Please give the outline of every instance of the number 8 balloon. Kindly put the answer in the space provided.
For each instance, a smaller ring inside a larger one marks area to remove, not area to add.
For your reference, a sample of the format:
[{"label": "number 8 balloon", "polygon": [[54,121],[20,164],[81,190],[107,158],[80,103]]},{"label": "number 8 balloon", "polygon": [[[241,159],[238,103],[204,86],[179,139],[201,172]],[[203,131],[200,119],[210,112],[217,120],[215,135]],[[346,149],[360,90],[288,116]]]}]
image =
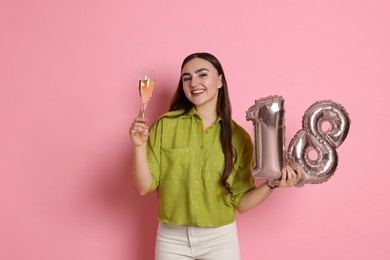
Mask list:
[{"label": "number 8 balloon", "polygon": [[[350,121],[348,114],[345,109],[341,105],[329,100],[318,101],[312,105],[305,111],[302,121],[302,129],[298,131],[289,144],[287,155],[285,149],[284,100],[281,96],[269,96],[255,101],[255,105],[251,106],[247,112],[246,119],[253,121],[255,133],[255,163],[251,170],[252,176],[257,179],[277,180],[281,175],[281,170],[286,162],[286,156],[290,165],[295,169],[297,164],[300,165],[303,171],[303,176],[296,186],[301,187],[306,183],[315,184],[322,183],[328,180],[334,173],[338,164],[338,156],[336,150],[344,141],[349,131]],[[313,150],[316,154],[315,158],[311,158]],[[329,126],[326,130],[324,127],[326,122]]]},{"label": "number 8 balloon", "polygon": [[[288,153],[288,158],[290,165],[294,166],[296,164],[300,165],[303,170],[303,178],[297,183],[296,187],[302,187],[305,183],[318,184],[327,181],[334,173],[338,164],[338,155],[336,150],[344,141],[349,132],[350,120],[348,114],[343,106],[327,99],[323,101],[318,101],[309,107],[305,112],[302,121],[302,129],[298,131],[289,144]],[[315,151],[315,158],[310,158],[310,152]],[[327,128],[324,127],[326,123],[330,126]]]}]

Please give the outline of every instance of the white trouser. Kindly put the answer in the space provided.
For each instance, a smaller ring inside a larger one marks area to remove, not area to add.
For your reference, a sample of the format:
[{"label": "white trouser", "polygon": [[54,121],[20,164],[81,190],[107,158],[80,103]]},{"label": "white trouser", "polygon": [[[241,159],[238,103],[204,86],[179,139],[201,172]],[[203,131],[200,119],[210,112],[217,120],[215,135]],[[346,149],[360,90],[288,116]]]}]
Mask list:
[{"label": "white trouser", "polygon": [[235,221],[231,224],[214,228],[206,227],[184,226],[169,225],[163,223],[159,223],[157,234],[155,256],[157,260],[168,260],[191,259],[224,260],[239,260],[240,258],[239,245]]}]

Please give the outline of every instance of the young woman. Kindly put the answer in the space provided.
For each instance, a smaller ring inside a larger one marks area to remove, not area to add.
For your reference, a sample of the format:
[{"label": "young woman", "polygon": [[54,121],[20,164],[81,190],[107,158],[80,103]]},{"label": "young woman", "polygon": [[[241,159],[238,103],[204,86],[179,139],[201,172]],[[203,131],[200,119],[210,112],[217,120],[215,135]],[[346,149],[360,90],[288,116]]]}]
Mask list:
[{"label": "young woman", "polygon": [[182,64],[180,80],[169,111],[160,117],[149,131],[146,118],[136,117],[130,129],[130,133],[134,148],[133,155],[133,182],[136,190],[143,195],[158,189],[160,204],[158,229],[156,243],[156,259],[161,260],[190,259],[240,259],[239,247],[235,219],[235,211],[242,213],[247,211],[260,203],[269,196],[275,187],[291,187],[295,185],[302,175],[301,170],[296,173],[290,166],[283,167],[281,179],[276,181],[274,186],[266,182],[256,188],[250,172],[253,162],[253,143],[248,133],[231,118],[231,107],[226,79],[222,66],[215,56],[207,53],[194,53],[185,58]]}]

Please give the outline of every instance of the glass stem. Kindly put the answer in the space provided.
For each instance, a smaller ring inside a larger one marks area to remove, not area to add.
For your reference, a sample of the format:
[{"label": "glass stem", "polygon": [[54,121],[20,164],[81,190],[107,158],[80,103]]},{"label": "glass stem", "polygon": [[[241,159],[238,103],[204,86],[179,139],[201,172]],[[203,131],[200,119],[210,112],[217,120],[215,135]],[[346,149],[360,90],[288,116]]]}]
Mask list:
[{"label": "glass stem", "polygon": [[147,103],[142,102],[140,109],[139,116],[140,117],[144,117],[147,104]]}]

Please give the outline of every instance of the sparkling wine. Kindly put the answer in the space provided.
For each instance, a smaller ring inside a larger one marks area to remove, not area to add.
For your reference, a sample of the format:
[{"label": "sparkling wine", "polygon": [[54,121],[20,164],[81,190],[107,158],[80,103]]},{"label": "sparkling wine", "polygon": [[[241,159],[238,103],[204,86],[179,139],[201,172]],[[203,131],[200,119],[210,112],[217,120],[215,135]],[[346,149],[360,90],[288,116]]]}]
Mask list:
[{"label": "sparkling wine", "polygon": [[155,80],[151,79],[147,78],[149,79],[145,79],[139,80],[139,91],[141,98],[143,104],[145,104],[149,101],[153,94],[155,82]]}]

